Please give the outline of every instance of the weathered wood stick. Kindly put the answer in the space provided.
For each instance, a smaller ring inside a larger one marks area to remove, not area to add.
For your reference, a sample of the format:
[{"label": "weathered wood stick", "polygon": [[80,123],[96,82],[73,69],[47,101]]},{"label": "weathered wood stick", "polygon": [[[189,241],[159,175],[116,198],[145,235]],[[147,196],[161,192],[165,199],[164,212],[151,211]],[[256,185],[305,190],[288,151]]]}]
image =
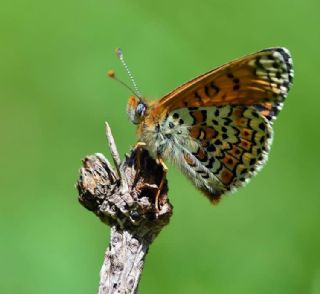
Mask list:
[{"label": "weathered wood stick", "polygon": [[144,260],[150,245],[163,228],[167,225],[172,214],[172,206],[167,197],[168,190],[166,180],[161,189],[157,211],[155,203],[155,199],[161,179],[165,176],[162,166],[149,156],[148,152],[139,147],[135,148],[121,162],[109,125],[106,123],[106,132],[116,171],[104,156],[99,153],[88,156],[83,160],[83,166],[80,170],[80,177],[77,183],[80,203],[86,208],[96,214],[100,220],[111,227],[110,243],[107,249],[100,273],[99,294],[128,293],[137,293],[138,286],[144,266]]}]

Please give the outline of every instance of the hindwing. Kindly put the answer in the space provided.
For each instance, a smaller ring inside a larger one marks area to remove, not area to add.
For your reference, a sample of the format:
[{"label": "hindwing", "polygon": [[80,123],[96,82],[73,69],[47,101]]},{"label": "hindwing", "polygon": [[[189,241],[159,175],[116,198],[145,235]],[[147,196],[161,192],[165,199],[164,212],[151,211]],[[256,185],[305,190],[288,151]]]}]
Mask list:
[{"label": "hindwing", "polygon": [[244,184],[260,169],[267,159],[268,153],[272,139],[272,129],[269,121],[253,107],[240,105],[227,106],[182,108],[170,113],[166,120],[168,125],[172,125],[175,130],[173,135],[179,137],[179,132],[184,128],[188,130],[188,136],[184,136],[182,140],[176,139],[175,141],[181,146],[175,146],[175,156],[178,158],[184,158],[183,162],[177,162],[177,166],[208,196],[211,201],[217,201],[224,192],[231,191]]}]

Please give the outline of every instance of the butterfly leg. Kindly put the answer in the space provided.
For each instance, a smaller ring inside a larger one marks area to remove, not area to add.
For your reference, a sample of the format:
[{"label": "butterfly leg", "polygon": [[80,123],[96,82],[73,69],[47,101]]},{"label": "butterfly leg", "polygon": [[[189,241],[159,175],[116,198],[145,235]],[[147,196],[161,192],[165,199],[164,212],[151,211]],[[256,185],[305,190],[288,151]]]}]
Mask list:
[{"label": "butterfly leg", "polygon": [[140,171],[141,167],[141,148],[144,146],[146,146],[146,143],[142,142],[137,142],[135,146],[134,145],[134,150],[136,150],[136,160],[137,170]]},{"label": "butterfly leg", "polygon": [[165,184],[166,174],[167,174],[168,168],[162,159],[163,158],[157,158],[157,163],[161,164],[163,169],[163,174],[161,179],[155,199],[155,208],[158,213],[159,210],[159,199],[160,193],[162,189],[164,184]]},{"label": "butterfly leg", "polygon": [[146,146],[146,143],[142,142],[137,142],[134,148],[134,149],[139,148],[143,146]]},{"label": "butterfly leg", "polygon": [[[162,190],[165,183],[166,176],[168,169],[168,168],[162,159],[163,158],[158,157],[156,160],[157,164],[161,165],[163,170],[163,174],[159,186],[158,184],[157,193],[155,199],[155,208],[158,213],[159,210],[159,199],[161,190]],[[134,148],[136,151],[137,149],[136,156],[136,160],[137,170],[140,171],[141,169],[141,148],[143,148],[147,144],[143,142],[137,142]]]}]

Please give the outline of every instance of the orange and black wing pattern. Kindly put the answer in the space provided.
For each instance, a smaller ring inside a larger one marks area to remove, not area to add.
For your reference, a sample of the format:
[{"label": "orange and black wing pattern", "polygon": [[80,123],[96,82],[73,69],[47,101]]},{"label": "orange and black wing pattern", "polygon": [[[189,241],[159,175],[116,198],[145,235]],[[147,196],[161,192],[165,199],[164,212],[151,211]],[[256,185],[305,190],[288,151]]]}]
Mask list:
[{"label": "orange and black wing pattern", "polygon": [[260,113],[270,120],[275,117],[280,109],[285,98],[292,83],[293,75],[293,70],[291,57],[289,51],[284,48],[269,48],[241,58],[210,71],[184,84],[165,96],[156,103],[154,110],[161,112],[169,112],[180,108],[229,105],[254,105]]}]

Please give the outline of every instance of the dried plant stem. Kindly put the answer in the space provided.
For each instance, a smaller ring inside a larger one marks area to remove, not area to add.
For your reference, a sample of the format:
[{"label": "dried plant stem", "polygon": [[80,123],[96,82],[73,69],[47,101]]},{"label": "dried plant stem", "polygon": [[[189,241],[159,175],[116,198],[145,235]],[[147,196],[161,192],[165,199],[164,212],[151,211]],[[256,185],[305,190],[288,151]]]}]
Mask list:
[{"label": "dried plant stem", "polygon": [[[106,122],[106,133],[114,163],[116,167],[116,172],[106,158],[101,154],[87,156],[83,161],[83,166],[80,170],[80,177],[77,183],[80,203],[86,208],[96,214],[103,222],[111,227],[110,244],[106,251],[104,261],[100,273],[99,294],[124,293],[136,293],[143,268],[144,260],[150,245],[165,225],[167,225],[172,214],[172,206],[167,199],[167,182],[159,187],[161,180],[165,175],[162,166],[149,156],[148,152],[139,148],[134,149],[121,161],[109,126]],[[160,187],[159,207],[157,210],[155,200]]]}]

